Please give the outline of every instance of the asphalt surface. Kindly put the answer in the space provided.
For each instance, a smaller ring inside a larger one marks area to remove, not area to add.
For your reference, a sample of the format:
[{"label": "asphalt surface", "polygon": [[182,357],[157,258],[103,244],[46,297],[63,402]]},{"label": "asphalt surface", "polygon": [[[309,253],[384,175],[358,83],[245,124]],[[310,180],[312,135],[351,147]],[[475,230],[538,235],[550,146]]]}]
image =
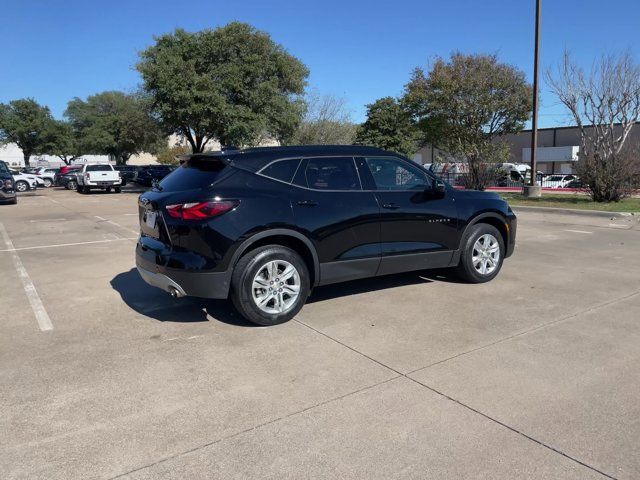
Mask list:
[{"label": "asphalt surface", "polygon": [[414,478],[550,478],[640,478],[640,228],[637,217],[613,218],[520,212],[517,249],[497,279],[485,285],[466,285],[445,272],[419,272],[319,288],[294,322],[275,327],[251,327],[225,302],[171,297],[143,283],[134,267],[134,246],[137,233],[136,194],[82,194],[52,189],[22,196],[17,206],[0,206],[0,479],[183,478]]}]

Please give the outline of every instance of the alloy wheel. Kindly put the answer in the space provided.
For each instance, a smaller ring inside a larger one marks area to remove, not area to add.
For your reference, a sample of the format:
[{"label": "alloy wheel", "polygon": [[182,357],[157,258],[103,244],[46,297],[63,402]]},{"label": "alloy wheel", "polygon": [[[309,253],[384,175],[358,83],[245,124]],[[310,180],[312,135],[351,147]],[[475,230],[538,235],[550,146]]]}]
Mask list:
[{"label": "alloy wheel", "polygon": [[498,241],[492,234],[483,234],[474,243],[472,255],[472,263],[475,270],[482,275],[489,275],[493,273],[499,265],[500,255],[500,246]]},{"label": "alloy wheel", "polygon": [[252,283],[252,298],[257,307],[262,311],[269,314],[279,314],[287,312],[294,307],[299,296],[301,287],[301,282],[299,273],[295,267],[289,262],[282,260],[273,260],[260,267],[255,276]]}]

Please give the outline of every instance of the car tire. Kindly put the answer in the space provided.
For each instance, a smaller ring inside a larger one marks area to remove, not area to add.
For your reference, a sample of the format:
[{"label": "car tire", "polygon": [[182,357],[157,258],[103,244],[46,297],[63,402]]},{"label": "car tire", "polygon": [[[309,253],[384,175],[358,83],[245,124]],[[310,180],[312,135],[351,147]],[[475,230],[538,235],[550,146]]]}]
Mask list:
[{"label": "car tire", "polygon": [[115,194],[116,193],[121,193],[121,187],[114,187]]},{"label": "car tire", "polygon": [[77,190],[78,188],[77,182],[72,180],[70,180],[65,186],[66,189],[71,190]]},{"label": "car tire", "polygon": [[90,191],[90,187],[87,186],[83,186],[82,189],[82,193],[87,194],[89,194],[91,190]]},{"label": "car tire", "polygon": [[503,262],[505,251],[504,241],[499,231],[491,225],[484,223],[480,223],[470,226],[462,239],[461,246],[461,256],[459,264],[456,269],[458,275],[469,283],[484,283],[489,281],[496,277],[500,271]]},{"label": "car tire", "polygon": [[15,182],[15,190],[18,192],[25,192],[30,190],[30,186],[29,185],[26,181],[22,180],[19,180]]},{"label": "car tire", "polygon": [[52,187],[53,183],[50,178],[46,178],[44,179],[43,180],[45,189],[46,188]]},{"label": "car tire", "polygon": [[[244,318],[257,325],[270,326],[284,323],[294,318],[304,305],[310,291],[310,278],[306,264],[296,252],[286,247],[278,245],[267,245],[248,252],[239,260],[234,269],[231,282],[231,297],[235,307]],[[284,273],[287,277],[279,278]],[[274,288],[273,294],[269,291]]]},{"label": "car tire", "polygon": [[112,191],[111,187],[108,187],[105,189],[106,193],[111,193],[111,189]]}]

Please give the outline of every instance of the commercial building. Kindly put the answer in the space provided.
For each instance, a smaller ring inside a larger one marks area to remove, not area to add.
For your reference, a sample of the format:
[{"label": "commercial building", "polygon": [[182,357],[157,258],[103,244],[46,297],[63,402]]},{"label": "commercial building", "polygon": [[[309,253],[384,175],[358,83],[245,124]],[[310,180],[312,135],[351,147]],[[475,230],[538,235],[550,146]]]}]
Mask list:
[{"label": "commercial building", "polygon": [[[576,126],[563,126],[538,129],[537,170],[543,173],[561,173],[565,174],[574,173],[580,147],[580,129]],[[531,130],[524,130],[518,133],[505,135],[502,139],[508,143],[510,148],[510,163],[530,163]],[[442,151],[427,145],[418,151],[414,156],[414,161],[423,164],[456,161]],[[630,145],[640,145],[640,121],[633,126],[627,141]],[[618,132],[621,127],[617,127]]]}]

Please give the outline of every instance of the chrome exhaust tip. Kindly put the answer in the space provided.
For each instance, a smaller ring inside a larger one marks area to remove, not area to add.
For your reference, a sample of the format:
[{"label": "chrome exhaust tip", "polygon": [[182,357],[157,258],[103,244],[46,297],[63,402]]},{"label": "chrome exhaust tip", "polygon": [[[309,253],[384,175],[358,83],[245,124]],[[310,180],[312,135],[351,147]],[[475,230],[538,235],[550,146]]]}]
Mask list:
[{"label": "chrome exhaust tip", "polygon": [[169,286],[168,291],[172,298],[176,299],[181,297],[185,295],[173,286]]}]

